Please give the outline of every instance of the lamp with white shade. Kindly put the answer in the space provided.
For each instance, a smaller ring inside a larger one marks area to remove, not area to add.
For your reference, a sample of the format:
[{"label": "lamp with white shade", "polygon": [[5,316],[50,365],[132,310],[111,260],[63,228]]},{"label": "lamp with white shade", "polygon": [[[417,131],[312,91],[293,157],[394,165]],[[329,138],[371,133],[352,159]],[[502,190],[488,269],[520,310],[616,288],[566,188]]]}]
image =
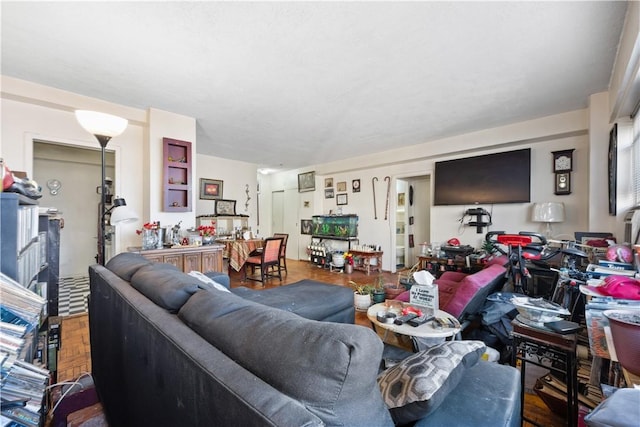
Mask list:
[{"label": "lamp with white shade", "polygon": [[552,223],[564,222],[565,218],[565,214],[564,203],[558,202],[542,202],[540,203],[535,203],[533,207],[531,220],[534,222],[541,222],[546,224],[544,234],[546,238],[551,238],[553,234]]},{"label": "lamp with white shade", "polygon": [[107,211],[106,206],[106,198],[107,190],[106,173],[105,150],[107,144],[112,138],[121,134],[126,128],[128,124],[128,120],[112,115],[95,111],[81,110],[76,110],[75,115],[77,120],[84,129],[95,136],[101,147],[101,186],[100,219],[99,252],[96,259],[99,264],[105,265],[106,237],[106,218],[109,214],[111,224],[138,220],[137,216],[131,211],[127,212],[127,208],[121,212],[117,211],[126,208],[126,203],[123,198],[114,200],[113,207]]}]

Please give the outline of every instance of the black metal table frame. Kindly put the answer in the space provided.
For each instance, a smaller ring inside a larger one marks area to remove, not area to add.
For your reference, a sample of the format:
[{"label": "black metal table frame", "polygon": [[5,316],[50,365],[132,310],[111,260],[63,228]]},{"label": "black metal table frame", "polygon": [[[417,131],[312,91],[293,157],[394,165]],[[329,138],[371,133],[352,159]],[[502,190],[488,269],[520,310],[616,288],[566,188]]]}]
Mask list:
[{"label": "black metal table frame", "polygon": [[517,360],[521,360],[521,419],[524,420],[524,388],[526,372],[526,364],[531,363],[565,375],[567,388],[567,425],[571,427],[577,426],[579,401],[578,391],[576,346],[577,342],[576,334],[561,335],[547,330],[526,325],[516,319],[511,323],[514,327],[512,334],[514,349],[512,359],[513,366],[517,365]]}]

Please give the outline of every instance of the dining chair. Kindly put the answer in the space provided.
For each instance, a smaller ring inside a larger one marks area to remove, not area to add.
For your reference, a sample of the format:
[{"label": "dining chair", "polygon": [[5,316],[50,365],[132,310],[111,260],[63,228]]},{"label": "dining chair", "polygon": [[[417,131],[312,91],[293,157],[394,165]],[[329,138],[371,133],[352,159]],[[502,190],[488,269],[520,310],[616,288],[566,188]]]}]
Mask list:
[{"label": "dining chair", "polygon": [[[280,265],[280,256],[283,239],[278,237],[265,238],[263,248],[260,254],[251,256],[246,260],[243,266],[243,278],[246,280],[250,280],[259,281],[264,284],[265,280],[270,277],[278,277],[281,282],[282,280]],[[250,276],[247,275],[247,268],[251,268],[254,273],[256,268],[260,268],[260,278],[254,275]]]},{"label": "dining chair", "polygon": [[288,238],[288,234],[284,233],[274,233],[273,237],[280,238],[282,238],[282,245],[280,253],[279,262],[279,268],[284,271],[287,272],[286,260],[286,249]]}]

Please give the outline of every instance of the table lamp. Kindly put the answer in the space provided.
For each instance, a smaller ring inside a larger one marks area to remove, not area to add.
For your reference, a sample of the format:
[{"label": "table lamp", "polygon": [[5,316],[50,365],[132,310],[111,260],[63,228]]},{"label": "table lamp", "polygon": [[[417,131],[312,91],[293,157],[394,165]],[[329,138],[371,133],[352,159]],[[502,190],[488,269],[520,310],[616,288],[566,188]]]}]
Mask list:
[{"label": "table lamp", "polygon": [[551,238],[553,233],[552,227],[552,223],[563,222],[565,219],[565,213],[564,204],[560,202],[542,202],[534,204],[531,218],[533,222],[541,222],[546,224],[545,230],[543,234],[546,238]]}]

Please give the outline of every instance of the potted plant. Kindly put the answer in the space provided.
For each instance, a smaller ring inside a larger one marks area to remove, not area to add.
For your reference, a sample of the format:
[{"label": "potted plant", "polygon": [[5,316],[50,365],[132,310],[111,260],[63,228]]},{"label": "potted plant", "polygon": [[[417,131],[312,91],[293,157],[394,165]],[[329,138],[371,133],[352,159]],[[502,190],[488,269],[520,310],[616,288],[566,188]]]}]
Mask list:
[{"label": "potted plant", "polygon": [[394,283],[388,283],[384,285],[385,297],[387,299],[392,300],[394,299],[400,294],[406,290],[406,288],[402,285],[398,282]]},{"label": "potted plant", "polygon": [[354,263],[353,254],[349,253],[350,252],[346,252],[343,254],[344,262],[344,273],[349,274],[353,273],[353,269]]},{"label": "potted plant", "polygon": [[386,296],[384,286],[384,279],[382,275],[379,275],[376,279],[373,285],[372,290],[372,295],[373,303],[381,303],[385,301]]},{"label": "potted plant", "polygon": [[371,304],[371,300],[372,286],[369,284],[359,284],[353,281],[349,281],[349,283],[354,290],[354,305],[357,311],[366,311]]},{"label": "potted plant", "polygon": [[209,226],[201,225],[197,228],[197,230],[202,238],[202,243],[206,245],[214,243],[215,239],[215,227],[210,225]]}]

